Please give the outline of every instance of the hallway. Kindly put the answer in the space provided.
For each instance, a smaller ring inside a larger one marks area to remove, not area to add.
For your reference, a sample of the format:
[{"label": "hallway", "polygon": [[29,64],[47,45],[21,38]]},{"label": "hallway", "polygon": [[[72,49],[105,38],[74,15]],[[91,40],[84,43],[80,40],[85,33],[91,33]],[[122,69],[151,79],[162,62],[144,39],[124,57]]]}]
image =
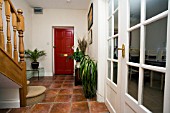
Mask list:
[{"label": "hallway", "polygon": [[86,99],[83,94],[83,91],[81,86],[74,86],[74,77],[69,75],[65,76],[59,75],[51,77],[41,77],[39,81],[36,77],[30,79],[30,84],[31,86],[40,85],[45,86],[47,89],[45,93],[45,97],[43,101],[43,102],[36,104],[35,105],[22,108],[8,109],[2,109],[1,108],[0,113],[109,113],[108,109],[107,108],[104,103],[100,103],[96,101],[96,98],[90,99]]}]

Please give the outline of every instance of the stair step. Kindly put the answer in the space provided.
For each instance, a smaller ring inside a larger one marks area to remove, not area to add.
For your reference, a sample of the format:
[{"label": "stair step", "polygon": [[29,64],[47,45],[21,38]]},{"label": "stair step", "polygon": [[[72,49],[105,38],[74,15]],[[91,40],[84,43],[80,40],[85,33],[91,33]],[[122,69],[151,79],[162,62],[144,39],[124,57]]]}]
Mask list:
[{"label": "stair step", "polygon": [[28,106],[42,102],[42,101],[45,97],[45,93],[44,93],[46,89],[46,87],[42,86],[28,86],[28,93],[26,97],[27,105]]},{"label": "stair step", "polygon": [[42,86],[28,86],[28,93],[26,97],[27,98],[35,97],[44,93],[46,89],[46,87]]}]

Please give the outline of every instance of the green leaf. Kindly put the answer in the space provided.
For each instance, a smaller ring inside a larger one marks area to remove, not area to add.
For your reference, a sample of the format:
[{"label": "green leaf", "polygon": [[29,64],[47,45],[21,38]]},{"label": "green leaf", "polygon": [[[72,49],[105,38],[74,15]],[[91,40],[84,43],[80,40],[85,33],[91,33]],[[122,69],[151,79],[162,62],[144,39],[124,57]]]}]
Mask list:
[{"label": "green leaf", "polygon": [[25,50],[25,53],[26,57],[31,59],[35,62],[37,62],[38,58],[42,57],[40,56],[45,56],[46,55],[45,51],[39,51],[36,47],[36,49],[32,51],[28,49],[29,50]]}]

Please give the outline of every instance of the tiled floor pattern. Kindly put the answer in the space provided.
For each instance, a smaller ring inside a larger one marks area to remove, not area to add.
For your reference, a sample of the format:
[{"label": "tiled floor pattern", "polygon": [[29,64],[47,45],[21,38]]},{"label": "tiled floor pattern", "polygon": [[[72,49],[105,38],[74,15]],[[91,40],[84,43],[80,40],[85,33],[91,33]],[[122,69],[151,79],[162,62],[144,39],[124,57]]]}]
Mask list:
[{"label": "tiled floor pattern", "polygon": [[22,108],[8,109],[2,109],[1,108],[0,113],[109,113],[108,109],[107,108],[104,103],[100,103],[96,101],[96,98],[90,99],[86,99],[83,94],[83,91],[81,86],[74,86],[74,77],[70,75],[65,76],[61,75],[55,75],[57,76],[49,77],[41,77],[40,80],[37,80],[37,78],[31,78],[30,81],[31,81],[30,85],[42,85],[46,87],[47,89],[45,93],[46,95],[43,101],[43,102],[36,104],[35,105]]}]

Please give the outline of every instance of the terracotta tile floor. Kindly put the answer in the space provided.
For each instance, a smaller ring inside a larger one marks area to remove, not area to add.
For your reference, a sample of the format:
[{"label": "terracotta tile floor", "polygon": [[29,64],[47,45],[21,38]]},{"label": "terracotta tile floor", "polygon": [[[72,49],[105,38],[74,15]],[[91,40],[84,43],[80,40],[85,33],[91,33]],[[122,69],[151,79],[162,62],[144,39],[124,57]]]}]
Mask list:
[{"label": "terracotta tile floor", "polygon": [[74,86],[74,77],[70,75],[65,76],[61,75],[55,75],[57,76],[49,77],[41,77],[39,81],[37,78],[31,78],[30,81],[30,85],[42,85],[46,87],[47,89],[45,93],[45,97],[43,101],[41,103],[35,104],[36,105],[21,108],[7,109],[0,109],[0,113],[109,113],[108,109],[107,108],[104,103],[100,103],[96,101],[96,98],[90,99],[86,99],[83,94],[82,86]]}]

